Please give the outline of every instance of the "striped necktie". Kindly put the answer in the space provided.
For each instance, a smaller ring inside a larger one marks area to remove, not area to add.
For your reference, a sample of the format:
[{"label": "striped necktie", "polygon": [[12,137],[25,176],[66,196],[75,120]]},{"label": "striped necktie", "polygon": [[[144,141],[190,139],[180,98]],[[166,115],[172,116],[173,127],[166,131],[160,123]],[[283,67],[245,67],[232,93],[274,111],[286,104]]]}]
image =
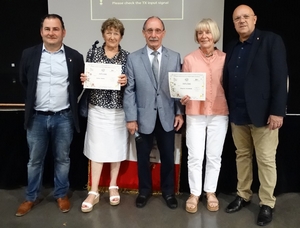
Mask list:
[{"label": "striped necktie", "polygon": [[157,57],[159,53],[158,51],[155,51],[150,54],[155,56],[154,57],[152,63],[152,70],[156,80],[157,85],[158,83],[159,76],[158,74],[159,70],[159,66],[158,57]]}]

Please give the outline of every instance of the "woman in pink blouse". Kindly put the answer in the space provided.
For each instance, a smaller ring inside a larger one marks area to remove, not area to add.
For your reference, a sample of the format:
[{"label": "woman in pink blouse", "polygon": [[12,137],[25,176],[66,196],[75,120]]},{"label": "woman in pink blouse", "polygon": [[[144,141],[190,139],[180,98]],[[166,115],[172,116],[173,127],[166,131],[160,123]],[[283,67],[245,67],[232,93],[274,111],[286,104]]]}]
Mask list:
[{"label": "woman in pink blouse", "polygon": [[204,19],[197,24],[195,31],[195,40],[201,47],[189,54],[184,58],[183,67],[184,72],[206,72],[206,97],[205,101],[191,100],[188,94],[181,99],[181,103],[186,106],[186,123],[187,127],[186,136],[186,141],[188,149],[188,176],[191,195],[186,202],[186,211],[192,213],[196,212],[199,199],[202,192],[202,168],[204,153],[206,156],[205,177],[203,189],[206,193],[207,201],[207,209],[210,211],[217,211],[219,208],[219,202],[215,195],[221,164],[221,156],[224,142],[228,126],[228,109],[222,85],[222,72],[225,58],[225,54],[213,46],[220,38],[220,31],[215,21],[211,19]]}]

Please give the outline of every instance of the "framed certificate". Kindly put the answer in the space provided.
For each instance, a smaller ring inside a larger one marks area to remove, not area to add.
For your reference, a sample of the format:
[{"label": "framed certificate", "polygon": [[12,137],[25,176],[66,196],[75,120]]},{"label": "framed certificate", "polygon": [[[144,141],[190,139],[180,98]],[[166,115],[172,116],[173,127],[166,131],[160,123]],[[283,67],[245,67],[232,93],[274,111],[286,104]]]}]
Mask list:
[{"label": "framed certificate", "polygon": [[120,76],[122,72],[122,67],[121,65],[113,64],[93,63],[87,62],[85,64],[85,73],[87,77],[87,79],[84,83],[84,88],[93,89],[117,90],[120,90],[121,86],[118,82],[118,76]]},{"label": "framed certificate", "polygon": [[170,94],[172,98],[180,98],[180,99],[186,95],[190,96],[191,100],[205,100],[206,98],[206,73],[202,72],[169,72],[168,77],[169,75],[169,84]]}]

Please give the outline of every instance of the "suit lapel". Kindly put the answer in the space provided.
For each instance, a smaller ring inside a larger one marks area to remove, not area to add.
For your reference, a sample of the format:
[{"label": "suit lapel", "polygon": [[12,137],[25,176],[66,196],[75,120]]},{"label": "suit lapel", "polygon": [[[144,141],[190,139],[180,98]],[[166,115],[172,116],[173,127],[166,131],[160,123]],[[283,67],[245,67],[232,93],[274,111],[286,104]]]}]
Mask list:
[{"label": "suit lapel", "polygon": [[66,59],[68,71],[68,79],[71,85],[73,83],[72,81],[72,77],[69,76],[73,74],[73,61],[72,56],[69,49],[65,44],[64,47]]},{"label": "suit lapel", "polygon": [[33,67],[33,71],[34,81],[36,81],[37,80],[38,72],[40,64],[42,53],[43,46],[42,44],[37,46],[36,47],[36,48],[33,54],[34,55],[32,61]]},{"label": "suit lapel", "polygon": [[162,56],[160,65],[159,82],[159,87],[162,83],[164,79],[165,80],[167,76],[168,79],[167,65],[168,67],[169,56],[168,52],[166,48],[162,47],[162,54],[161,52]]},{"label": "suit lapel", "polygon": [[253,38],[252,46],[249,56],[249,60],[246,68],[245,75],[247,75],[250,68],[255,57],[256,53],[257,52],[261,42],[260,43],[261,39],[261,36],[260,38],[261,32],[258,30],[256,30]]},{"label": "suit lapel", "polygon": [[155,89],[157,89],[157,85],[155,77],[152,70],[151,64],[149,59],[147,50],[146,45],[144,49],[143,47],[141,58],[147,73]]}]

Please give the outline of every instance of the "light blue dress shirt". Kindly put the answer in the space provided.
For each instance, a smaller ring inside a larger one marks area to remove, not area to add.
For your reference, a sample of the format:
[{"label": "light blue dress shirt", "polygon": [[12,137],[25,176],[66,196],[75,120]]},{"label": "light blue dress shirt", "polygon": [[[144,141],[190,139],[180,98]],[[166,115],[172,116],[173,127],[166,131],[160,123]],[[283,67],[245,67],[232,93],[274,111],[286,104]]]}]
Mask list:
[{"label": "light blue dress shirt", "polygon": [[36,99],[35,106],[35,110],[42,111],[50,111],[57,112],[69,108],[69,103],[68,84],[69,86],[68,77],[68,72],[64,48],[63,44],[59,50],[55,52],[48,52],[43,44],[42,54],[38,73],[37,82]]}]

